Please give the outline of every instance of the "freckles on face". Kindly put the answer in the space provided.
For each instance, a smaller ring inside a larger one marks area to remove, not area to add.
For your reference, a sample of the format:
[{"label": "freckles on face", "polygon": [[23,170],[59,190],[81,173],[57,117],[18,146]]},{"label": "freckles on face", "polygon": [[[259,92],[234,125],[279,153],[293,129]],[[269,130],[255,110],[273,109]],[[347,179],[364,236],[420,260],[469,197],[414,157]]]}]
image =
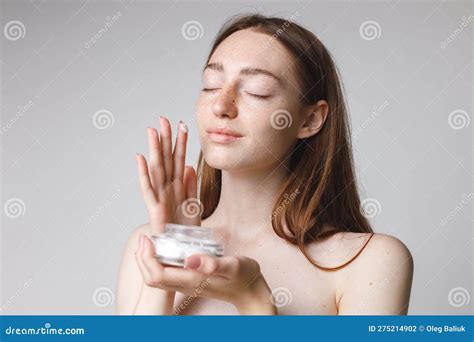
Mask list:
[{"label": "freckles on face", "polygon": [[[280,43],[269,43],[271,36],[248,30],[243,30],[235,33],[225,39],[214,52],[203,75],[202,89],[196,105],[196,111],[202,149],[207,164],[220,169],[254,167],[284,161],[286,152],[296,139],[298,119],[298,94],[294,87],[296,80],[293,72],[287,72],[294,63],[291,56]],[[233,129],[243,134],[243,138],[230,144],[217,144],[209,141],[206,130],[210,127],[224,127]]]},{"label": "freckles on face", "polygon": [[286,154],[295,141],[296,137],[297,118],[294,117],[295,114],[283,108],[289,108],[280,106],[278,107],[273,107],[271,111],[262,116],[257,120],[253,120],[252,123],[251,135],[256,156],[260,156],[262,160],[264,159],[268,162],[283,162],[287,156]]}]

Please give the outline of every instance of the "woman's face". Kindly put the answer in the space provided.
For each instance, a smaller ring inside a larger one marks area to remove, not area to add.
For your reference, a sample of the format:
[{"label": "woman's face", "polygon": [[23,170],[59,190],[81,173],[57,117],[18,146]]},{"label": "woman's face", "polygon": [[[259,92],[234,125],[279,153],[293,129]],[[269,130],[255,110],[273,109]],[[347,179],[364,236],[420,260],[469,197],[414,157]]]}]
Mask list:
[{"label": "woman's face", "polygon": [[[300,96],[294,69],[294,57],[279,43],[270,36],[250,30],[242,30],[234,33],[225,39],[214,52],[203,74],[202,88],[196,106],[196,110],[200,141],[205,161],[212,167],[223,170],[242,171],[268,167],[284,161],[296,141],[302,121],[301,108],[298,100]],[[236,138],[208,131],[226,129],[234,131],[241,137]]]}]

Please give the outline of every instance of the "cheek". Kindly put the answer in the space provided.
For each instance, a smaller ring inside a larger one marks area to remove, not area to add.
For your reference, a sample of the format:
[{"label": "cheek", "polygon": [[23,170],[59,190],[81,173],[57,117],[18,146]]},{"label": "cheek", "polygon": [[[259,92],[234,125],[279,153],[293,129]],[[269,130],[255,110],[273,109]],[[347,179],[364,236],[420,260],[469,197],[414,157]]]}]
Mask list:
[{"label": "cheek", "polygon": [[205,123],[211,119],[209,115],[210,113],[208,105],[207,106],[203,100],[198,100],[195,107],[195,112],[194,117],[196,121],[197,125],[200,130],[205,128],[209,126],[210,125]]},{"label": "cheek", "polygon": [[295,134],[293,131],[291,126],[283,128],[275,126],[270,115],[265,120],[254,122],[251,129],[251,135],[256,155],[257,154],[264,154],[268,156],[268,158],[273,159],[277,158],[280,162],[285,159],[285,153],[292,144],[295,138]]}]

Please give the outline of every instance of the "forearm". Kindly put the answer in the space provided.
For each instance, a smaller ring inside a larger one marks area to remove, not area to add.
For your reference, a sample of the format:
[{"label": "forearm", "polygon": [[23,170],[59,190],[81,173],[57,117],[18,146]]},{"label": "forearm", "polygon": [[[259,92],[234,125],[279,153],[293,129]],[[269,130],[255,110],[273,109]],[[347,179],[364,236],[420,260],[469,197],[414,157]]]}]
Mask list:
[{"label": "forearm", "polygon": [[134,310],[134,315],[172,315],[173,311],[175,295],[175,291],[166,291],[161,289],[150,287],[144,283],[143,283],[141,292],[138,300]]},{"label": "forearm", "polygon": [[234,304],[236,307],[240,315],[278,315],[277,307],[273,304],[271,291],[264,278],[261,275],[251,286],[252,288],[247,297],[242,299]]}]

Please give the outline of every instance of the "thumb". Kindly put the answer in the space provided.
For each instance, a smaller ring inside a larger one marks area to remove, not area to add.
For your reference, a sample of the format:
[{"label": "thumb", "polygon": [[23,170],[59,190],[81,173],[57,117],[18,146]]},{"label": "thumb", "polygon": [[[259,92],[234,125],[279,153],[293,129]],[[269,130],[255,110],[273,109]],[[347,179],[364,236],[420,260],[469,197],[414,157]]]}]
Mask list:
[{"label": "thumb", "polygon": [[236,274],[239,267],[239,262],[237,258],[231,256],[229,257],[218,257],[205,254],[196,254],[190,256],[186,258],[185,263],[185,268],[193,269],[198,271],[207,275],[219,275],[228,278],[232,278]]},{"label": "thumb", "polygon": [[220,264],[218,258],[216,257],[204,254],[195,254],[186,258],[185,263],[185,268],[193,269],[205,274],[210,275],[216,273],[219,269]]},{"label": "thumb", "polygon": [[141,243],[144,245],[142,245],[143,251],[143,256],[146,257],[150,258],[151,257],[155,257],[155,247],[153,242],[148,236],[144,235],[142,237],[143,239]]}]

